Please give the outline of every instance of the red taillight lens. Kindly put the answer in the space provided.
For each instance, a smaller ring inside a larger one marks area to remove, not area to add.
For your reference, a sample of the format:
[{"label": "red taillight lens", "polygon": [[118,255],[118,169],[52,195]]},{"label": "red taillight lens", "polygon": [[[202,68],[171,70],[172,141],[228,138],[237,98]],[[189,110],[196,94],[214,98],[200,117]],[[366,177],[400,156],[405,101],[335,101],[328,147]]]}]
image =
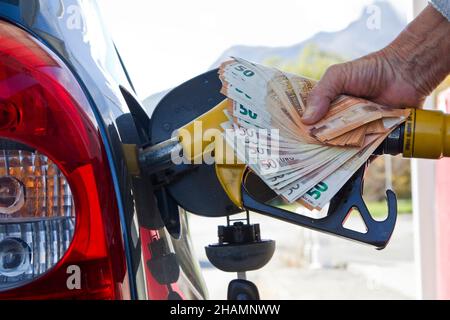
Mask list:
[{"label": "red taillight lens", "polygon": [[[122,285],[125,281],[126,271],[117,205],[111,177],[98,126],[86,97],[72,74],[57,57],[24,31],[10,24],[0,21],[0,168],[0,207],[0,252],[0,298],[94,298],[105,299],[124,298]],[[12,158],[15,162],[15,167],[5,165]],[[46,267],[38,267],[42,261]],[[60,224],[53,222],[65,220]]]}]

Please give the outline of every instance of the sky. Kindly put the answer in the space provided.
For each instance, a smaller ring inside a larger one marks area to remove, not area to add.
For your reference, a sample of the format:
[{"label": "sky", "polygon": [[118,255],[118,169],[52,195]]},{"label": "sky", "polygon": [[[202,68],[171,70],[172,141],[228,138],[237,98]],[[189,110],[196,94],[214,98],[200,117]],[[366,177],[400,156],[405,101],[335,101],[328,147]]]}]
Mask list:
[{"label": "sky", "polygon": [[[343,1],[329,0],[229,0],[225,1],[209,0],[97,0],[107,27],[110,31],[133,81],[139,97],[143,99],[150,95],[173,87],[207,70],[225,50],[234,45],[288,46],[301,42],[321,31],[335,31],[343,29],[351,22],[360,16],[365,6],[372,4],[374,0],[347,0]],[[411,4],[411,0],[389,0],[406,20]]]}]

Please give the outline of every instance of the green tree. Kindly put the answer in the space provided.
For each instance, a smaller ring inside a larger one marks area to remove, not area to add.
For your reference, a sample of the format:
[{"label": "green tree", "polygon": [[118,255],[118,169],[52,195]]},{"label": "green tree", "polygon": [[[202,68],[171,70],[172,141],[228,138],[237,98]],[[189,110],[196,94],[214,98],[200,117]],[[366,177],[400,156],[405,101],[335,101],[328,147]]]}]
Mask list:
[{"label": "green tree", "polygon": [[343,58],[336,54],[322,50],[314,43],[310,43],[305,46],[296,59],[292,60],[285,60],[279,57],[272,57],[265,60],[264,64],[278,68],[281,70],[292,73],[301,75],[316,80],[320,79],[329,66],[334,64],[341,63],[345,61]]},{"label": "green tree", "polygon": [[[371,163],[366,173],[364,187],[364,191],[365,199],[369,201],[379,201],[385,199],[385,157],[379,157]],[[411,176],[410,161],[399,156],[392,158],[392,180],[393,188],[399,199],[411,199]]]}]

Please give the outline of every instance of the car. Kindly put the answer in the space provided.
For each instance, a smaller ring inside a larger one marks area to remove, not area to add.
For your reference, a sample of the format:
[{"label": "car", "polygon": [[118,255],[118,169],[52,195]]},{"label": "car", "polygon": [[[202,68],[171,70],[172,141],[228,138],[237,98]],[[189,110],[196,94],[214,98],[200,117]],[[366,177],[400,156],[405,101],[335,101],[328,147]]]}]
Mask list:
[{"label": "car", "polygon": [[149,118],[135,95],[133,86],[112,39],[105,29],[95,2],[71,0],[61,1],[8,1],[0,0],[0,105],[4,119],[0,125],[0,140],[3,186],[0,195],[0,299],[205,299],[207,294],[198,263],[191,248],[185,211],[180,209],[176,224],[177,232],[172,232],[163,226],[155,200],[151,195],[152,185],[142,179],[133,177],[127,164],[127,145],[141,145],[149,141],[146,132]]}]

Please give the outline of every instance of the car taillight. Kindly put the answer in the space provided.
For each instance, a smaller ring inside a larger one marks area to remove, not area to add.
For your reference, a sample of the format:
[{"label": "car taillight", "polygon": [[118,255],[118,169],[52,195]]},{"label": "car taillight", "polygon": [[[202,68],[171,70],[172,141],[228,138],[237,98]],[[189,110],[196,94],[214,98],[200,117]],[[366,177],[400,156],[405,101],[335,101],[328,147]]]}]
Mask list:
[{"label": "car taillight", "polygon": [[0,20],[0,299],[5,298],[84,298],[113,299],[129,297],[126,287],[126,267],[117,204],[110,171],[96,120],[86,97],[73,75],[58,57],[23,30]]}]

